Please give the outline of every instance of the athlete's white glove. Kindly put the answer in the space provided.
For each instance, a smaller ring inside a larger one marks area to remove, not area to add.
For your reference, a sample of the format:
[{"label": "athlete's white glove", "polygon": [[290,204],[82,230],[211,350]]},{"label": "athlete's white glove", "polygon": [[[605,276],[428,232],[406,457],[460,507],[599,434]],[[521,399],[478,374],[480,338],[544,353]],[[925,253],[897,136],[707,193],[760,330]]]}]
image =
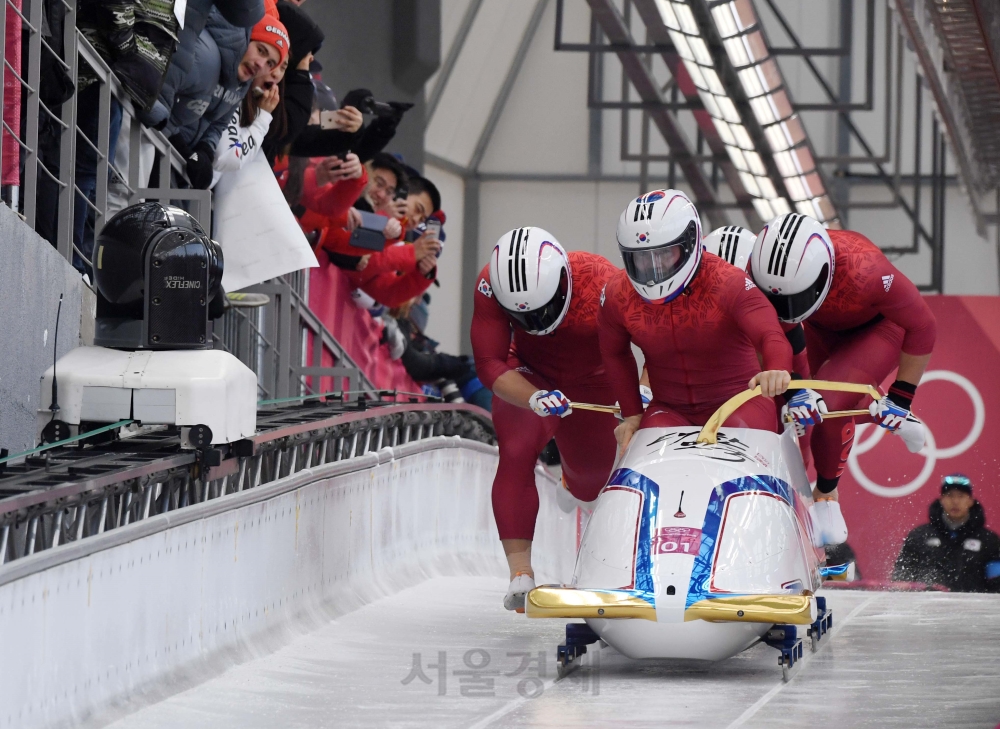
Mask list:
[{"label": "athlete's white glove", "polygon": [[912,453],[919,453],[925,444],[926,438],[926,429],[923,423],[911,413],[908,412],[904,420],[893,433],[901,438],[904,442],[908,450]]},{"label": "athlete's white glove", "polygon": [[838,502],[824,499],[817,501],[809,508],[809,512],[813,528],[813,545],[818,548],[840,544],[846,541],[848,536],[848,531]]},{"label": "athlete's white glove", "polygon": [[822,395],[811,389],[803,389],[797,391],[787,402],[789,414],[798,426],[816,425],[822,422],[823,416],[828,413],[828,408]]},{"label": "athlete's white glove", "polygon": [[572,413],[571,403],[561,391],[557,390],[538,390],[529,397],[529,406],[536,414],[542,417],[546,417],[553,415],[564,417]]},{"label": "athlete's white glove", "polygon": [[869,410],[870,414],[878,425],[892,432],[897,430],[910,414],[908,410],[898,405],[894,402],[886,395],[879,400],[871,403]]},{"label": "athlete's white glove", "polygon": [[[647,386],[641,384],[639,387],[639,391],[643,408],[644,411],[649,405],[653,398],[651,389]],[[620,421],[624,420],[621,414],[619,401],[616,401],[613,406],[619,410],[615,413],[615,417]]]}]

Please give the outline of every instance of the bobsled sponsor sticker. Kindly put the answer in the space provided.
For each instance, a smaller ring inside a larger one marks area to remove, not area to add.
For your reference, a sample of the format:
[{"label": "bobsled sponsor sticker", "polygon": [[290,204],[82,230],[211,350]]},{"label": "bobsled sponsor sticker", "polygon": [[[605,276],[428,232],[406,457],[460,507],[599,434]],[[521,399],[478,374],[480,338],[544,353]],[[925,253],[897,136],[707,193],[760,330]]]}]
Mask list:
[{"label": "bobsled sponsor sticker", "polygon": [[660,528],[655,534],[651,541],[651,555],[656,555],[677,553],[684,554],[699,554],[702,532],[699,528],[670,526]]},{"label": "bobsled sponsor sticker", "polygon": [[486,282],[485,278],[481,278],[477,288],[479,292],[489,298],[492,298],[493,294],[492,289],[488,282]]}]

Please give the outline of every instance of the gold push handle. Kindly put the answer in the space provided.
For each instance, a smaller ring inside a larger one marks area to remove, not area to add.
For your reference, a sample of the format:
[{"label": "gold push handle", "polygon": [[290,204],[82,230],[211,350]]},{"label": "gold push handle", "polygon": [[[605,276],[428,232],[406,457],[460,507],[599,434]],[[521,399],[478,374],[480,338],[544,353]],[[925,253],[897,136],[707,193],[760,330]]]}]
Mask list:
[{"label": "gold push handle", "polygon": [[[724,422],[741,406],[753,398],[761,394],[760,385],[737,394],[724,403],[709,419],[703,427],[696,442],[706,444],[715,444],[717,440],[717,432]],[[870,395],[874,400],[879,400],[882,396],[878,389],[871,385],[818,380],[794,380],[789,383],[789,389],[806,389],[851,392]],[[867,411],[857,410],[835,411],[822,416],[825,418],[867,414]]]}]

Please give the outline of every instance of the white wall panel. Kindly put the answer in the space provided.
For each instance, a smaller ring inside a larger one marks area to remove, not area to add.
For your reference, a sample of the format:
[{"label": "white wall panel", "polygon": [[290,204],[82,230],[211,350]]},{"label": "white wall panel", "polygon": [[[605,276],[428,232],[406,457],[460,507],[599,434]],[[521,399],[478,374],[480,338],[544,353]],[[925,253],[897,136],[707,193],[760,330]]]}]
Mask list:
[{"label": "white wall panel", "polygon": [[615,235],[618,217],[631,198],[637,194],[637,186],[631,183],[563,182],[518,182],[492,181],[481,184],[480,264],[485,265],[494,244],[503,233],[515,227],[529,225],[542,227],[549,231],[569,250],[582,250],[600,253],[620,267],[620,262]]},{"label": "white wall panel", "polygon": [[[555,2],[549,2],[532,42],[519,75],[501,115],[480,168],[484,172],[573,173],[587,172],[589,114],[587,106],[587,75],[588,53],[556,52],[553,47],[555,24]],[[587,36],[590,15],[585,12],[567,12],[564,19],[567,24],[563,30],[565,37]]]},{"label": "white wall panel", "polygon": [[[442,64],[449,53],[454,43],[463,18],[472,0],[441,0],[441,54]],[[428,95],[438,82],[440,68],[425,82],[425,91]]]},{"label": "white wall panel", "polygon": [[523,0],[508,3],[501,0],[484,0],[451,77],[433,117],[429,120],[425,139],[427,151],[463,166],[468,164],[515,53],[533,8],[533,3]]},{"label": "white wall panel", "polygon": [[[299,473],[277,482],[157,517],[11,563],[0,570],[0,725],[3,729],[102,723],[186,688],[237,663],[271,651],[330,618],[438,574],[506,574],[491,510],[490,492],[497,461],[496,448],[449,437],[405,446],[362,457],[350,466],[336,463]],[[539,471],[540,511],[535,553],[540,582],[569,580],[576,547],[576,517],[555,507],[555,482]],[[346,467],[364,469],[343,474]]]}]

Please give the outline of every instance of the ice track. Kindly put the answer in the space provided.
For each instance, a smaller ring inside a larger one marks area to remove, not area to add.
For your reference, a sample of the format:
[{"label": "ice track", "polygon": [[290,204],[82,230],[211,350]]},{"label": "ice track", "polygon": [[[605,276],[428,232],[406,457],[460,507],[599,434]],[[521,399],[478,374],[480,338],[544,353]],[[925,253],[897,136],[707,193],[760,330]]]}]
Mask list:
[{"label": "ice track", "polygon": [[[554,654],[564,630],[561,620],[532,620],[504,612],[500,604],[506,580],[492,577],[437,577],[366,605],[298,638],[276,652],[232,668],[217,677],[115,722],[116,729],[256,727],[739,727],[994,727],[1000,719],[1000,596],[835,592],[827,596],[834,610],[835,632],[783,684],[775,650],[760,644],[734,658],[715,664],[669,661],[630,661],[609,648],[589,651],[579,669],[556,681]],[[476,683],[466,662],[481,666],[487,680]],[[416,661],[429,683],[416,676],[404,684]],[[444,684],[440,680],[441,653],[445,659]]]}]

